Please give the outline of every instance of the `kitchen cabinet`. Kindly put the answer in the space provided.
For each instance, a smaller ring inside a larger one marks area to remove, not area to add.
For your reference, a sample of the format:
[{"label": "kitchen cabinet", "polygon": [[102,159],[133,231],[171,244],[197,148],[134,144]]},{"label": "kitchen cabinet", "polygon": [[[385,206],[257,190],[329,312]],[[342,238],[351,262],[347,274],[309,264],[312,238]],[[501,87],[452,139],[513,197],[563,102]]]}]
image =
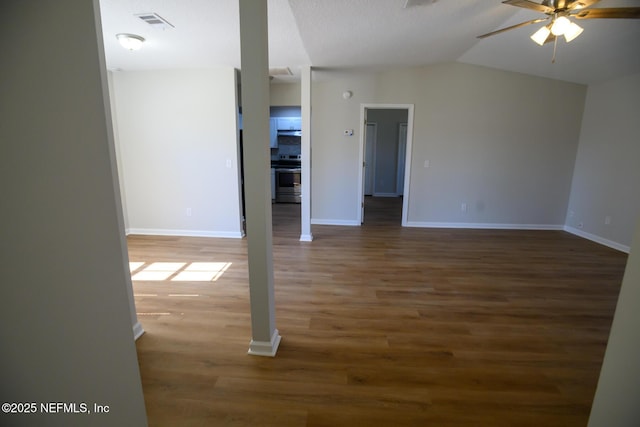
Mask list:
[{"label": "kitchen cabinet", "polygon": [[297,117],[281,117],[277,119],[278,123],[278,130],[301,130],[301,118]]},{"label": "kitchen cabinet", "polygon": [[276,148],[278,147],[278,143],[277,134],[278,128],[277,119],[275,118],[270,118],[270,148]]}]

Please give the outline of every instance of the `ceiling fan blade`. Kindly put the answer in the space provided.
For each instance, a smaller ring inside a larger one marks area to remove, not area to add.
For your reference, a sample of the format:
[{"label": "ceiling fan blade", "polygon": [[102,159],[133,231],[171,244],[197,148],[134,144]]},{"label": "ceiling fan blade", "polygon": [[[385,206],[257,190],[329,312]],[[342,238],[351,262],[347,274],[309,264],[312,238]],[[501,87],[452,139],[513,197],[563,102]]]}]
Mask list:
[{"label": "ceiling fan blade", "polygon": [[536,19],[529,21],[524,22],[508,27],[504,28],[488,33],[478,36],[476,37],[481,39],[484,38],[497,34],[508,31],[514,29],[529,25],[545,21],[549,19],[549,17],[545,18],[542,18]]},{"label": "ceiling fan blade", "polygon": [[570,15],[578,19],[584,19],[605,18],[614,19],[612,18],[623,19],[640,19],[640,7],[636,7],[632,8],[600,8],[580,10]]},{"label": "ceiling fan blade", "polygon": [[571,10],[575,10],[584,9],[590,7],[595,4],[599,2],[601,0],[574,0],[567,9]]},{"label": "ceiling fan blade", "polygon": [[503,3],[514,6],[528,9],[533,10],[544,13],[554,13],[555,9],[551,7],[541,4],[537,3],[527,0],[504,0]]}]

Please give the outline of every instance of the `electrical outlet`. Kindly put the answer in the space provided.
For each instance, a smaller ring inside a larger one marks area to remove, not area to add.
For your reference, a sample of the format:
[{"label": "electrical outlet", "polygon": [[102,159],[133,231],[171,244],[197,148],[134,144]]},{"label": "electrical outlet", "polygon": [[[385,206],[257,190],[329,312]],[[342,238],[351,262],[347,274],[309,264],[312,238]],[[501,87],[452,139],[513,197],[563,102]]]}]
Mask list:
[{"label": "electrical outlet", "polygon": [[191,217],[192,215],[192,208],[186,208],[186,215],[187,217]]},{"label": "electrical outlet", "polygon": [[467,205],[466,203],[462,203],[461,206],[461,211],[462,213],[466,213],[467,211]]},{"label": "electrical outlet", "polygon": [[611,223],[611,216],[606,216],[604,221],[605,225],[610,225]]},{"label": "electrical outlet", "polygon": [[573,218],[575,216],[575,212],[572,210],[570,211],[569,212],[569,218]]},{"label": "electrical outlet", "polygon": [[424,168],[429,168],[430,166],[430,162],[429,160],[425,160],[424,163]]}]

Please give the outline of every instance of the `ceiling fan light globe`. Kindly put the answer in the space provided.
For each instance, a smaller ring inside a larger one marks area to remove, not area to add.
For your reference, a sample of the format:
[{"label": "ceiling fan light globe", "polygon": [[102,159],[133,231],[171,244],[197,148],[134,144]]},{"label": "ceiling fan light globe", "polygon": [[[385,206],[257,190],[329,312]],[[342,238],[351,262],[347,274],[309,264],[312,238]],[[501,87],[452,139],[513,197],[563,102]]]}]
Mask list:
[{"label": "ceiling fan light globe", "polygon": [[544,45],[545,42],[550,33],[548,26],[543,26],[530,37],[533,41],[541,46]]},{"label": "ceiling fan light globe", "polygon": [[583,28],[578,25],[574,23],[571,23],[567,30],[565,31],[564,35],[567,43],[570,42],[576,38],[583,32]]},{"label": "ceiling fan light globe", "polygon": [[563,16],[556,18],[552,25],[551,29],[551,33],[555,36],[559,36],[565,34],[565,33],[571,25],[571,21],[567,18]]}]

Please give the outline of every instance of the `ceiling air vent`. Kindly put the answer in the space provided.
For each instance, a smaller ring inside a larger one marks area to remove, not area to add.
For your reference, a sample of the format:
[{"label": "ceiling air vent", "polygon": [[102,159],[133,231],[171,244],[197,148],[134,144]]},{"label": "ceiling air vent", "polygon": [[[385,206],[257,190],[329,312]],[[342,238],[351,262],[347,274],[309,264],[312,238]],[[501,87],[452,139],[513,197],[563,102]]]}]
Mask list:
[{"label": "ceiling air vent", "polygon": [[156,13],[144,13],[142,14],[136,14],[137,17],[148,24],[157,29],[166,30],[164,29],[174,28],[174,26],[169,22]]},{"label": "ceiling air vent", "polygon": [[293,74],[289,68],[287,67],[271,67],[273,68],[269,68],[269,75],[272,76],[292,76]]},{"label": "ceiling air vent", "polygon": [[404,6],[402,7],[407,8],[424,5],[429,5],[437,2],[437,0],[405,0]]}]

